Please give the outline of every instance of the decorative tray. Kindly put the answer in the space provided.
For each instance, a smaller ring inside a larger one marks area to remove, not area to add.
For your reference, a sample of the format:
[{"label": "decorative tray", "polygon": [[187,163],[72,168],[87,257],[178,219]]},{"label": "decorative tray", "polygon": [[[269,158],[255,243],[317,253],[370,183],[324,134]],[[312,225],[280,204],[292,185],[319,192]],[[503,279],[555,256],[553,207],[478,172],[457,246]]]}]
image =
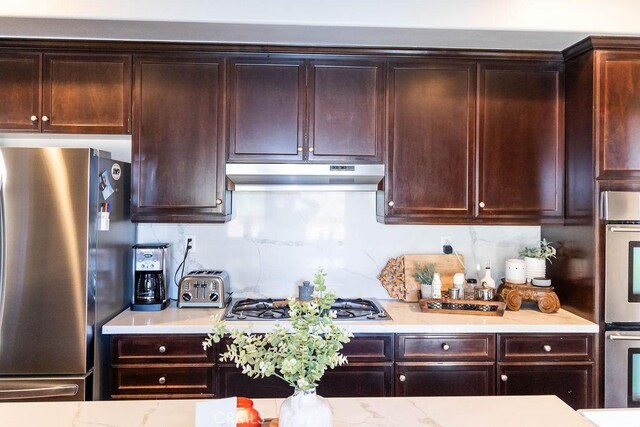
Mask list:
[{"label": "decorative tray", "polygon": [[420,299],[419,304],[422,312],[472,315],[495,316],[503,316],[506,306],[505,302],[472,300],[466,300],[443,298],[441,299]]}]

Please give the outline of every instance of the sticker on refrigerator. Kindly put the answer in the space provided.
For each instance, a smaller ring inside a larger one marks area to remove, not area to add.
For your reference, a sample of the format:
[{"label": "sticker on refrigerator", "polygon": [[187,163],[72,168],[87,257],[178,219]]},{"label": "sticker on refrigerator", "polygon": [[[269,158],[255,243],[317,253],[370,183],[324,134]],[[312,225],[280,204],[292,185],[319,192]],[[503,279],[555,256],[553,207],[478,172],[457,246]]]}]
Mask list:
[{"label": "sticker on refrigerator", "polygon": [[106,170],[100,174],[100,190],[105,201],[106,200],[114,193],[114,190],[109,180],[109,176],[107,171]]},{"label": "sticker on refrigerator", "polygon": [[117,181],[121,178],[122,172],[121,166],[117,163],[114,163],[111,168],[111,175],[113,179],[113,180]]}]

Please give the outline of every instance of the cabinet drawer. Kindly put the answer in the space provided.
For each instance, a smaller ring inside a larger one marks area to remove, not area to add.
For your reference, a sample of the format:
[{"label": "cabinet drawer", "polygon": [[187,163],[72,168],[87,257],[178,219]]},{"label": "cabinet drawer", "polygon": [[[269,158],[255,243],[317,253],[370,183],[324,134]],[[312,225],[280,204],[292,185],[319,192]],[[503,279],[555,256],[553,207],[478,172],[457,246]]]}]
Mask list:
[{"label": "cabinet drawer", "polygon": [[397,334],[396,356],[396,360],[400,361],[423,360],[454,360],[459,359],[467,361],[472,360],[491,360],[495,359],[495,336],[491,334],[430,335],[409,335]]},{"label": "cabinet drawer", "polygon": [[543,360],[591,360],[593,356],[593,336],[582,334],[548,335],[542,335],[499,335],[499,360],[504,361]]},{"label": "cabinet drawer", "polygon": [[132,365],[112,367],[113,371],[113,378],[112,397],[128,397],[138,395],[148,398],[152,395],[158,397],[214,397],[214,368],[213,364],[203,365],[184,365],[180,366],[172,365]]},{"label": "cabinet drawer", "polygon": [[367,335],[361,334],[351,339],[351,341],[344,346],[341,352],[348,358],[349,363],[358,362],[384,362],[393,360],[393,334],[374,335],[376,334]]},{"label": "cabinet drawer", "polygon": [[112,337],[112,363],[116,364],[139,363],[205,363],[213,360],[211,348],[204,352],[202,345],[204,336],[196,335],[124,335]]}]

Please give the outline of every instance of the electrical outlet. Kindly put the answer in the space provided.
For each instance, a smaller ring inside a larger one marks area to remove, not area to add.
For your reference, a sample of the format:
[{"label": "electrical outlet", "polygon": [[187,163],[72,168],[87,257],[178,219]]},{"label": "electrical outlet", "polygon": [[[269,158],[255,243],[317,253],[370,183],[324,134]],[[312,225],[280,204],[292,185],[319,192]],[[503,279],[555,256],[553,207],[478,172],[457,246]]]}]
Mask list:
[{"label": "electrical outlet", "polygon": [[[196,241],[195,236],[186,236],[185,246],[185,248],[188,243],[191,245],[190,253],[195,253],[196,251]],[[190,239],[190,243],[189,241]]]},{"label": "electrical outlet", "polygon": [[449,236],[441,236],[441,246],[450,245],[452,245],[451,241],[451,237]]}]

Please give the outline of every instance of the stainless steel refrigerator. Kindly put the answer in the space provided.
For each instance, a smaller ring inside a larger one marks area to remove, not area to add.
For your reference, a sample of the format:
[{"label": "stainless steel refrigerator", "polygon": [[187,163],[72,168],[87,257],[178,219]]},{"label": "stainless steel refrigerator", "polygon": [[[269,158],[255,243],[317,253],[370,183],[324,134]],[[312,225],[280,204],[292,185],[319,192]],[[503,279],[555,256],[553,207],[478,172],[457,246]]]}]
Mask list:
[{"label": "stainless steel refrigerator", "polygon": [[69,148],[0,148],[0,400],[96,400],[105,395],[106,341],[101,334],[101,326],[129,305],[131,296],[131,247],[135,240],[135,226],[131,223],[129,213],[130,164],[111,160],[108,152],[91,149]]}]

